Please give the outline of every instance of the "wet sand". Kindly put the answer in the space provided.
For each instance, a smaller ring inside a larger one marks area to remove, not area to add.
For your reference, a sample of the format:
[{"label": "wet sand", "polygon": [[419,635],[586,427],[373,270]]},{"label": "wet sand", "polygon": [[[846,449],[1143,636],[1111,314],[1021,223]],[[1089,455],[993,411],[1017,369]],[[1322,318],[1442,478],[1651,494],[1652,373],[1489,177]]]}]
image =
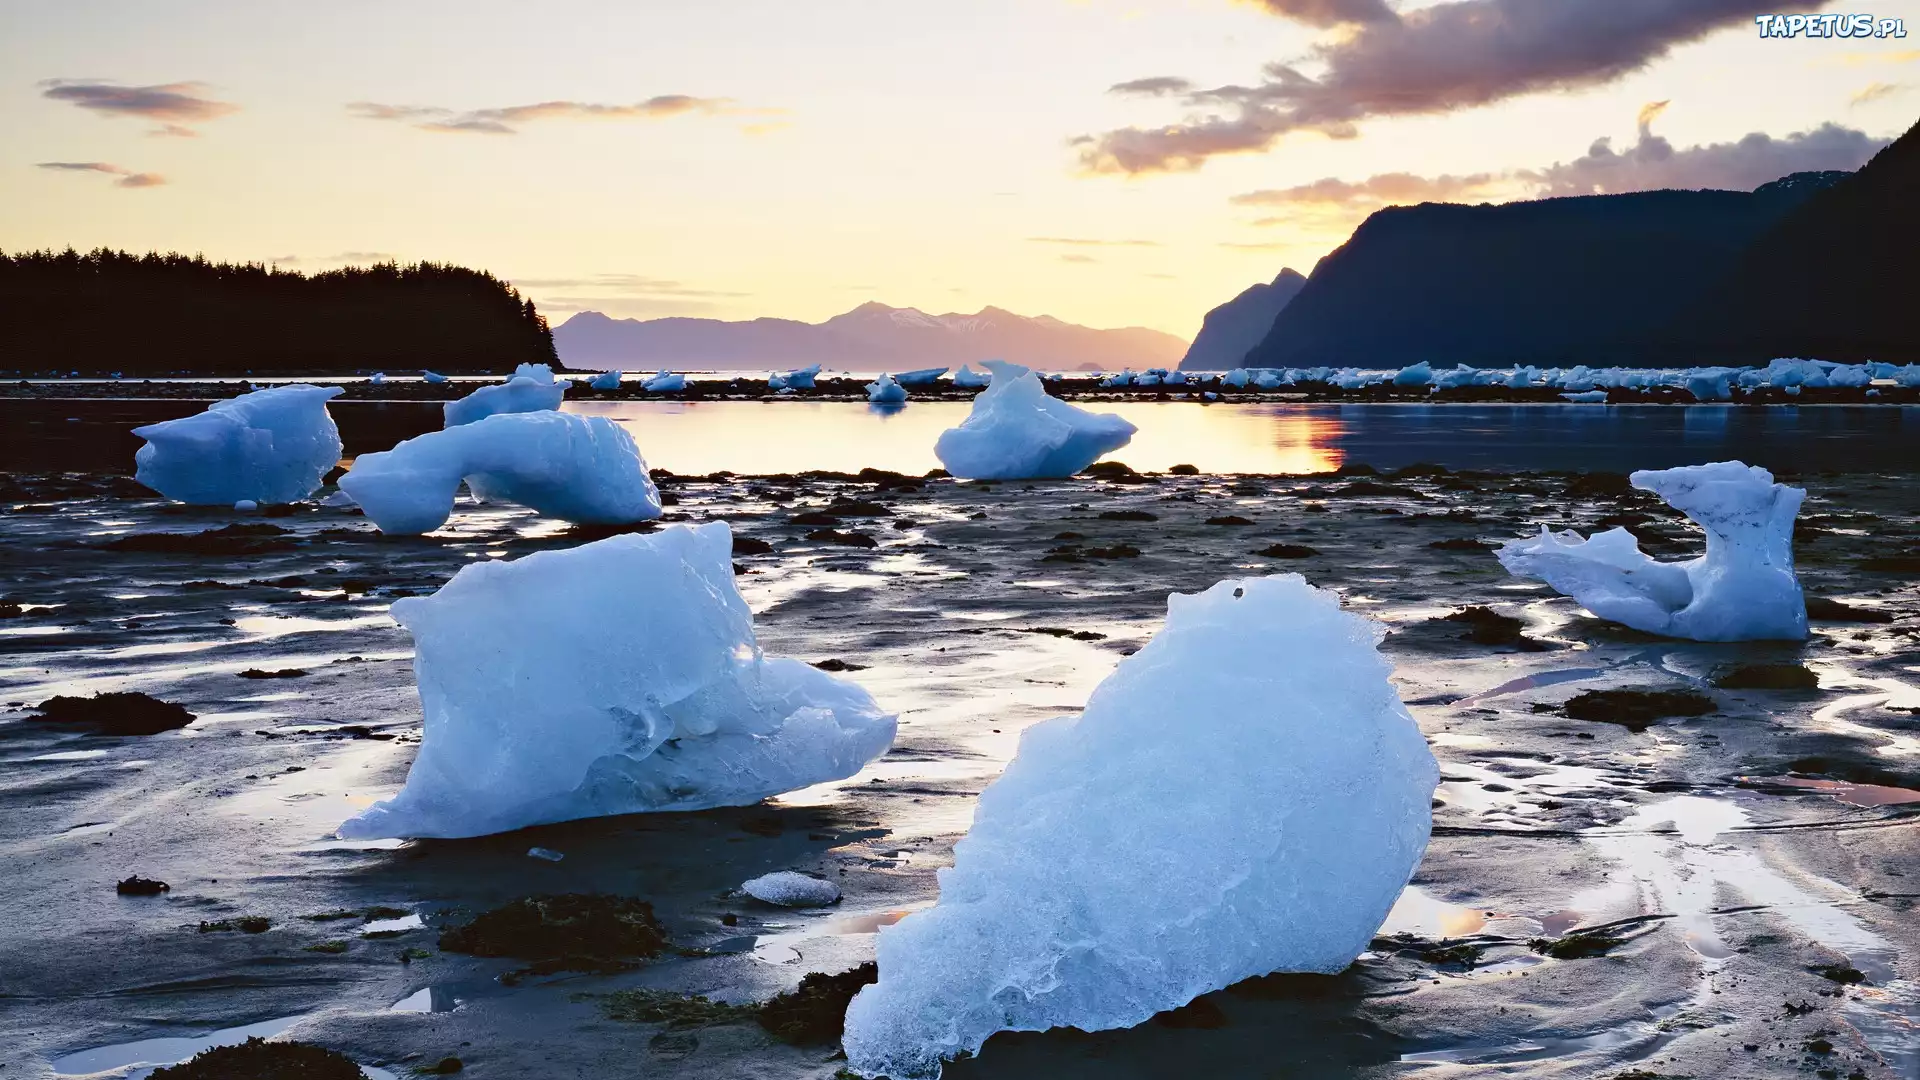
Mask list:
[{"label": "wet sand", "polygon": [[[462,507],[446,530],[421,539],[383,539],[354,512],[307,507],[264,521],[288,530],[251,555],[165,555],[102,548],[118,535],[220,528],[236,514],[170,507],[121,478],[5,476],[0,595],[22,609],[0,623],[0,851],[8,876],[0,958],[0,1077],[126,1075],[118,1043],[205,1037],[245,1025],[333,1047],[396,1076],[455,1054],[472,1077],[834,1077],[833,1047],[791,1048],[746,1022],[678,1028],[608,1019],[602,995],[641,986],[751,1002],[870,958],[875,928],[927,904],[974,803],[1030,724],[1080,709],[1092,687],[1157,628],[1169,590],[1193,591],[1229,575],[1297,571],[1387,624],[1397,683],[1443,764],[1432,847],[1374,949],[1342,976],[1257,979],[1129,1032],[1002,1035],[948,1077],[1397,1076],[1643,1076],[1920,1075],[1920,833],[1920,487],[1910,475],[1810,474],[1797,551],[1808,594],[1890,616],[1891,622],[1819,622],[1805,645],[1664,642],[1588,618],[1567,600],[1505,576],[1483,542],[1553,527],[1631,523],[1660,557],[1683,557],[1702,543],[1679,515],[1652,500],[1557,475],[1414,472],[1397,477],[1190,476],[877,486],[848,477],[667,478],[673,521],[723,520],[774,549],[737,562],[767,652],[860,666],[849,674],[902,716],[896,749],[857,777],[742,810],[595,819],[476,840],[351,844],[329,838],[335,824],[401,784],[419,732],[407,636],[385,615],[392,598],[432,590],[466,562],[577,544],[564,525],[516,509]],[[516,963],[439,952],[435,930],[530,892],[609,892],[651,900],[681,953],[623,974],[497,979]],[[186,729],[139,737],[85,736],[32,720],[22,704],[107,690],[140,690],[198,714]],[[1559,705],[1583,690],[1687,686],[1712,696],[1716,712],[1630,728],[1567,718]],[[842,885],[844,902],[824,912],[789,912],[730,895],[744,879],[779,868],[823,873]],[[872,549],[813,544],[790,518],[841,495],[881,501],[890,513],[841,524],[877,541]],[[1721,690],[1714,676],[1738,664],[1795,662],[1818,673],[1819,690]],[[1476,604],[1522,619],[1523,639],[1480,645],[1444,616]],[[1618,942],[1602,955],[1551,957],[1528,944],[1607,924]],[[161,896],[119,897],[114,882],[136,873],[171,885]],[[270,920],[261,933],[199,929],[249,916]],[[277,680],[240,677],[248,669],[305,671]]]}]

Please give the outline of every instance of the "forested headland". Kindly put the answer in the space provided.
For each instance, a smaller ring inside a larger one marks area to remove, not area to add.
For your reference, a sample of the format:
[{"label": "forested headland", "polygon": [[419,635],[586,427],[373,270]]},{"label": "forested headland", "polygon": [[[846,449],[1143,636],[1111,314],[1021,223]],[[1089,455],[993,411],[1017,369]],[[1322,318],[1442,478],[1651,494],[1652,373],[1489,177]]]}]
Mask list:
[{"label": "forested headland", "polygon": [[551,333],[532,301],[490,273],[441,263],[386,263],[307,274],[251,263],[225,263],[175,253],[142,255],[105,249],[83,252],[0,252],[0,372],[11,374],[162,375],[335,374],[388,370],[398,373],[424,368],[449,373],[502,372],[522,363],[557,363]]}]

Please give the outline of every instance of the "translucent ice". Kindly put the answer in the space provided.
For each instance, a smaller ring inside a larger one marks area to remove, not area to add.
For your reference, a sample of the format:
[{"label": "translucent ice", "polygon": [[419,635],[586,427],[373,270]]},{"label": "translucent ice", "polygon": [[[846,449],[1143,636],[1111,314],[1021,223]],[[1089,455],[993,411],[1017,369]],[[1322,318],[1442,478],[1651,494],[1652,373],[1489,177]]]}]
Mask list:
[{"label": "translucent ice", "polygon": [[975,372],[968,366],[963,365],[953,376],[953,385],[958,388],[984,388],[990,384],[990,376],[985,373]]},{"label": "translucent ice", "polygon": [[875,382],[867,384],[865,388],[868,392],[869,402],[875,404],[894,405],[906,403],[908,392],[905,386],[886,373],[881,373]]},{"label": "translucent ice", "polygon": [[567,383],[556,381],[551,370],[545,365],[526,365],[522,364],[507,382],[481,387],[462,399],[445,403],[443,407],[444,427],[449,429],[473,423],[492,415],[558,410],[562,404]]},{"label": "translucent ice", "polygon": [[763,657],[754,638],[751,615],[733,580],[731,532],[723,522],[615,537],[569,549],[470,564],[432,596],[395,601],[391,615],[412,633],[425,734],[403,790],[340,826],[344,838],[472,836],[591,816],[748,805],[778,793],[850,776],[890,746],[896,723],[864,690],[797,660]]},{"label": "translucent ice", "polygon": [[685,390],[687,386],[687,378],[682,374],[663,371],[644,381],[643,389],[650,393],[656,393],[677,392]]},{"label": "translucent ice", "polygon": [[1608,391],[1597,389],[1578,392],[1566,392],[1559,395],[1562,399],[1570,402],[1591,404],[1596,403],[1606,403],[1609,399]]},{"label": "translucent ice", "polygon": [[944,367],[921,369],[901,373],[893,378],[899,385],[907,387],[917,387],[932,386],[936,384],[939,378],[947,372],[948,368]]},{"label": "translucent ice", "polygon": [[1398,386],[1422,386],[1430,384],[1433,380],[1433,375],[1429,363],[1422,361],[1405,367],[1395,374],[1392,380],[1392,384]]},{"label": "translucent ice", "polygon": [[476,498],[513,502],[575,523],[624,524],[658,518],[662,512],[658,493],[631,435],[609,419],[554,412],[500,414],[404,441],[389,451],[361,455],[339,484],[384,533],[419,534],[441,527],[451,513],[458,487],[464,479]]},{"label": "translucent ice", "polygon": [[622,380],[622,372],[615,370],[603,372],[589,380],[589,387],[595,390],[616,390],[620,388]]},{"label": "translucent ice", "polygon": [[1703,641],[1800,640],[1808,636],[1805,603],[1794,569],[1791,546],[1794,521],[1806,492],[1775,483],[1769,471],[1734,461],[1631,474],[1632,485],[1656,494],[1706,531],[1706,553],[1691,560],[1663,564],[1643,554],[1632,534],[1619,526],[1585,539],[1572,530],[1553,534],[1544,527],[1538,536],[1508,542],[1495,553],[1510,574],[1541,580],[1574,599],[1595,615],[1648,633]]},{"label": "translucent ice", "polygon": [[230,506],[243,499],[261,503],[288,503],[304,499],[320,486],[323,476],[339,462],[343,445],[325,403],[345,389],[296,384],[253,392],[215,403],[199,414],[136,428],[132,433],[147,441],[135,454],[136,480],[168,498],[190,504]]},{"label": "translucent ice", "polygon": [[1200,595],[1171,595],[1165,628],[1096,688],[1083,715],[1050,720],[1026,729],[1017,756],[979,799],[973,825],[939,876],[939,904],[879,932],[879,982],[863,990],[848,1010],[844,1046],[853,1072],[902,1080],[935,1076],[943,1059],[975,1050],[995,1031],[1074,1027],[1090,1031],[1127,1027],[1243,979],[1276,971],[1337,973],[1365,949],[1406,883],[1427,843],[1437,765],[1389,681],[1390,666],[1375,650],[1384,630],[1295,574],[1221,582]]},{"label": "translucent ice", "polygon": [[841,892],[833,883],[793,871],[780,871],[751,879],[742,885],[742,891],[763,902],[784,907],[812,907],[829,905],[841,900]]},{"label": "translucent ice", "polygon": [[431,384],[443,384],[450,381],[447,377],[434,372],[430,370],[422,370],[422,377],[425,382]]},{"label": "translucent ice", "polygon": [[936,442],[935,453],[953,476],[974,479],[1016,479],[1066,477],[1080,471],[1105,454],[1126,445],[1138,428],[1116,415],[1091,413],[1048,395],[1038,378],[1027,368],[1000,361],[986,361],[992,379],[990,387],[974,399],[970,413],[960,426],[945,431]]},{"label": "translucent ice", "polygon": [[811,389],[815,387],[815,380],[821,371],[821,365],[816,364],[788,372],[784,377],[784,387],[794,389]]}]

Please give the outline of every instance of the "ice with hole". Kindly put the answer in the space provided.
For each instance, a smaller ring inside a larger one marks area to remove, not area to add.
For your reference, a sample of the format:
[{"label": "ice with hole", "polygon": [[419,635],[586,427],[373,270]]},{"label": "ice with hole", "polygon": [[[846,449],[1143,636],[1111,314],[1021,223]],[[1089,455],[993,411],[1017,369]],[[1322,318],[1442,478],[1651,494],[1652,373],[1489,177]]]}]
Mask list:
[{"label": "ice with hole", "polygon": [[902,1080],[936,1076],[944,1059],[975,1051],[995,1032],[1071,1027],[1089,1031],[1129,1027],[1247,978],[1274,972],[1339,972],[1365,950],[1419,861],[1428,839],[1438,766],[1388,678],[1391,668],[1376,650],[1385,630],[1295,574],[1222,581],[1201,594],[1171,594],[1164,629],[1095,688],[1084,713],[1028,727],[1014,759],[980,797],[971,829],[939,875],[939,903],[878,933],[879,980],[853,999],[843,1044],[854,1073]]},{"label": "ice with hole", "polygon": [[1018,479],[1066,477],[1078,472],[1104,455],[1126,445],[1138,428],[1118,415],[1093,413],[1048,395],[1042,383],[1030,369],[1002,361],[985,361],[992,384],[974,399],[968,417],[957,427],[946,430],[937,441],[934,452],[951,475],[969,479]]},{"label": "ice with hole", "polygon": [[616,525],[652,520],[662,515],[660,496],[632,436],[610,419],[557,412],[502,413],[404,441],[391,450],[361,455],[339,484],[384,534],[421,534],[441,527],[450,515],[463,479],[476,500],[512,502],[574,523]]},{"label": "ice with hole", "polygon": [[135,428],[132,433],[147,441],[135,454],[137,481],[170,499],[188,504],[230,506],[244,500],[264,504],[296,502],[311,495],[340,460],[343,445],[326,403],[345,388],[296,384],[255,391],[215,403],[199,414]]},{"label": "ice with hole", "polygon": [[1768,470],[1730,461],[1631,474],[1632,486],[1657,495],[1702,528],[1706,535],[1705,553],[1687,561],[1659,562],[1642,553],[1634,536],[1619,526],[1586,538],[1571,530],[1555,533],[1543,526],[1539,535],[1508,542],[1495,553],[1504,567],[1515,576],[1538,579],[1577,601],[1592,614],[1651,634],[1703,641],[1804,640],[1808,632],[1804,597],[1795,572],[1792,551],[1793,525],[1806,491],[1778,484]]},{"label": "ice with hole", "polygon": [[615,537],[573,548],[468,564],[432,596],[396,600],[391,615],[412,634],[424,727],[421,745],[401,792],[346,821],[338,830],[342,838],[466,837],[594,816],[749,805],[782,792],[849,777],[890,747],[897,722],[864,689],[794,659],[763,656],[733,575],[731,531],[719,522]]},{"label": "ice with hole", "polygon": [[443,405],[444,427],[449,429],[473,423],[493,415],[559,410],[569,381],[557,381],[550,367],[543,364],[521,364],[506,382],[482,387],[462,398]]}]

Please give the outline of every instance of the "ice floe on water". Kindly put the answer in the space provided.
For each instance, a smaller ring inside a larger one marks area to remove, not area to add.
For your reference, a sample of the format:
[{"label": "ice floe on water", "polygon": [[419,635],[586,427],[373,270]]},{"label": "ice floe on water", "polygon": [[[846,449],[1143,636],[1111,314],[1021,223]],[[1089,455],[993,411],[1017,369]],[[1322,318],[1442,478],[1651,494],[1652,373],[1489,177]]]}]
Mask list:
[{"label": "ice floe on water", "polygon": [[1391,667],[1375,650],[1384,630],[1295,575],[1224,581],[1200,594],[1169,596],[1166,627],[1096,688],[1083,715],[1046,721],[1025,731],[1017,757],[979,799],[973,826],[940,876],[940,902],[879,934],[879,980],[851,1003],[844,1045],[855,1073],[901,1079],[936,1076],[944,1059],[976,1050],[997,1030],[1121,1029],[1249,977],[1276,972],[1338,972],[1365,950],[1426,849],[1437,769],[1433,756],[1387,678]]},{"label": "ice floe on water", "polygon": [[555,412],[501,414],[407,440],[388,451],[361,455],[339,485],[384,533],[415,534],[431,531],[446,523],[463,478],[476,499],[512,502],[579,524],[628,524],[660,517],[660,496],[628,431],[608,419]]},{"label": "ice floe on water", "polygon": [[881,373],[874,382],[867,384],[865,388],[868,394],[869,403],[883,405],[895,405],[904,404],[908,398],[906,386],[886,373]]},{"label": "ice floe on water", "polygon": [[793,659],[764,657],[755,640],[751,616],[733,581],[731,530],[718,523],[614,538],[512,561],[470,564],[432,596],[396,601],[391,615],[412,633],[424,724],[423,741],[402,792],[342,824],[341,838],[476,836],[533,825],[610,814],[748,805],[775,794],[850,776],[890,747],[897,722],[861,688]]},{"label": "ice floe on water", "polygon": [[297,384],[256,391],[215,403],[199,414],[136,428],[133,433],[147,442],[136,452],[136,480],[170,499],[190,504],[231,506],[238,502],[289,503],[303,499],[319,488],[324,475],[338,463],[343,444],[325,403],[345,389]]},{"label": "ice floe on water", "polygon": [[622,382],[623,374],[620,370],[612,370],[598,374],[588,381],[589,387],[595,390],[616,390],[620,388]]},{"label": "ice floe on water", "polygon": [[1018,479],[1067,477],[1085,468],[1104,455],[1126,445],[1138,428],[1117,415],[1092,413],[1048,395],[1038,377],[1028,368],[1000,361],[986,361],[992,380],[988,389],[974,399],[970,413],[960,426],[946,430],[936,442],[935,452],[945,468],[956,477],[972,479]]},{"label": "ice floe on water", "polygon": [[1805,602],[1792,560],[1792,528],[1806,491],[1774,483],[1771,472],[1735,461],[1655,471],[1643,470],[1630,475],[1633,486],[1654,493],[1702,527],[1708,539],[1705,554],[1690,560],[1660,563],[1641,552],[1634,536],[1621,526],[1586,537],[1570,530],[1554,533],[1543,527],[1539,535],[1508,542],[1495,553],[1510,574],[1542,580],[1595,615],[1648,633],[1703,641],[1800,640],[1808,636]]},{"label": "ice floe on water", "polygon": [[445,403],[443,407],[444,427],[449,429],[473,423],[493,415],[559,410],[569,382],[556,380],[552,371],[547,365],[521,364],[505,383],[481,387],[463,398]]}]

